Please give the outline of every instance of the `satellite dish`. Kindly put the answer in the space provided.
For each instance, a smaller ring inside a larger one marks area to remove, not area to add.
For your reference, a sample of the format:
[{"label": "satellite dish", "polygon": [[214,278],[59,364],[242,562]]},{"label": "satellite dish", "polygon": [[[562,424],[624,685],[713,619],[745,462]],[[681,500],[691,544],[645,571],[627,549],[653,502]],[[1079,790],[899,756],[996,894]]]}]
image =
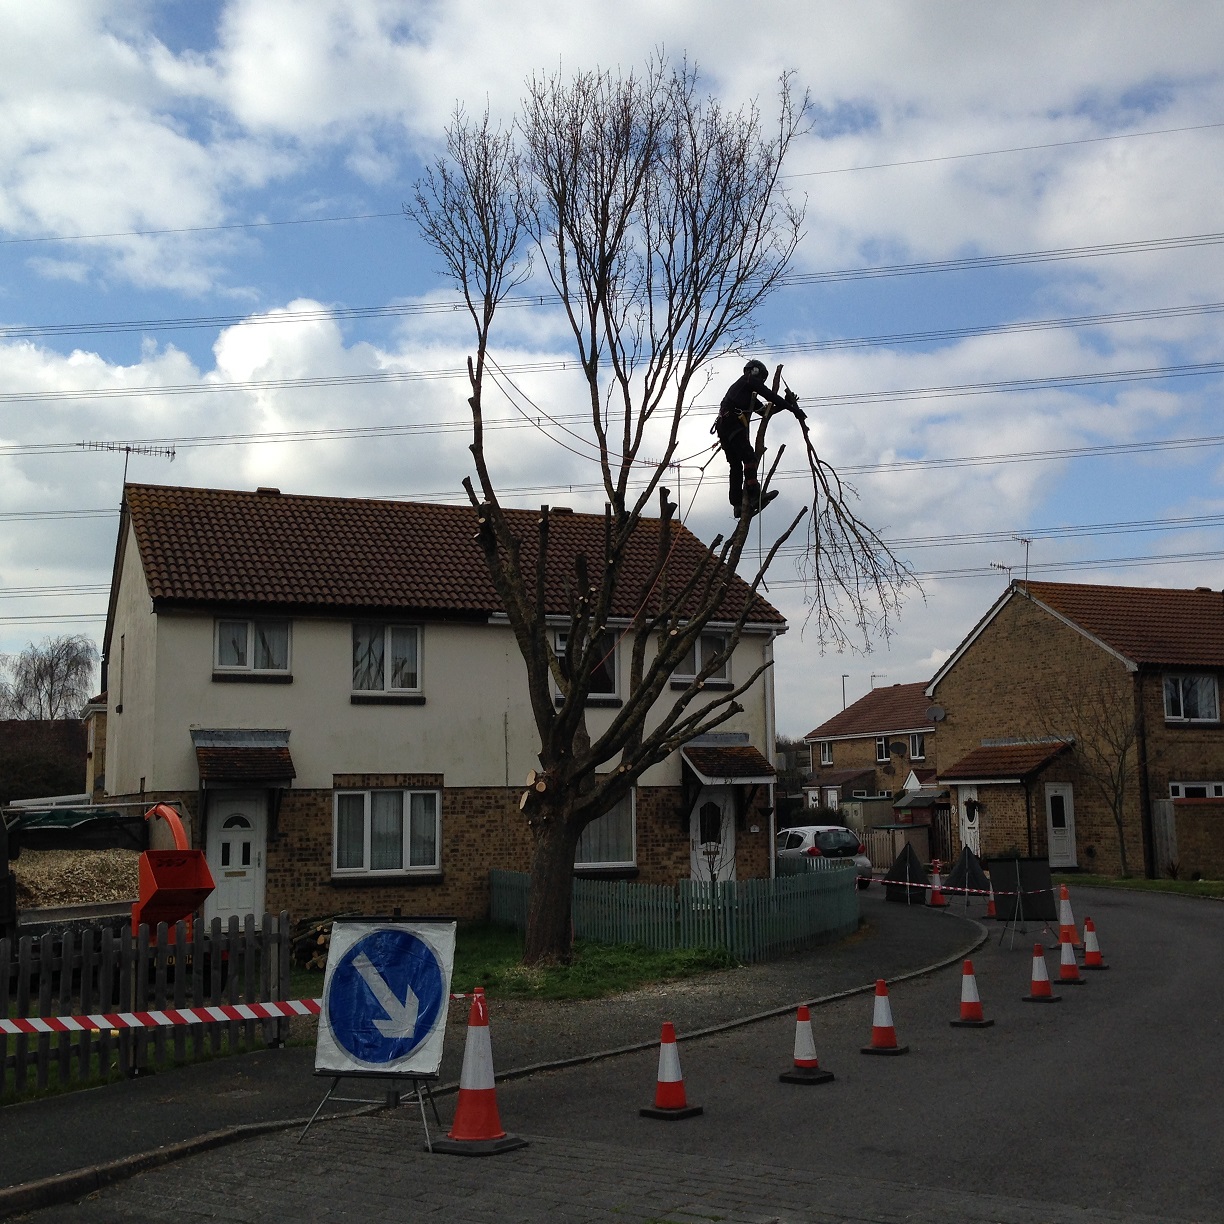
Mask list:
[{"label": "satellite dish", "polygon": [[892,741],[889,746],[889,752],[893,755],[899,756],[904,755],[906,749],[905,744],[900,741]]},{"label": "satellite dish", "polygon": [[932,705],[926,712],[926,716],[930,721],[935,722],[943,721],[946,716],[946,711],[941,705]]}]

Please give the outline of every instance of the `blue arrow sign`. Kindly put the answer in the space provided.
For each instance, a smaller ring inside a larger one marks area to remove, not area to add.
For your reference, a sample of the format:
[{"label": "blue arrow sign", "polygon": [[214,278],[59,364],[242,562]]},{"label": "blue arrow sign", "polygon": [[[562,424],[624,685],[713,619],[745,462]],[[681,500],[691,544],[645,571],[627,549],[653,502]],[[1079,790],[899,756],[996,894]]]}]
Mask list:
[{"label": "blue arrow sign", "polygon": [[419,937],[403,929],[382,928],[365,935],[348,948],[331,973],[325,1000],[331,1032],[339,1045],[353,1058],[368,1065],[384,1065],[403,1059],[423,1044],[446,1013],[445,974],[433,949]]}]

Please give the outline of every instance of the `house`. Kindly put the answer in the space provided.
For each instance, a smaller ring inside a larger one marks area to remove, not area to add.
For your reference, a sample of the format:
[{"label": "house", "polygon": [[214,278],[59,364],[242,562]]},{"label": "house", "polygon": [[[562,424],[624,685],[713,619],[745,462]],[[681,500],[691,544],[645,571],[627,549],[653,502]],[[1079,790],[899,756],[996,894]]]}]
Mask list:
[{"label": "house", "polygon": [[86,776],[86,732],[77,719],[6,719],[0,721],[0,806],[26,798],[81,793]]},{"label": "house", "polygon": [[105,794],[105,779],[104,772],[106,725],[106,693],[94,697],[82,708],[81,721],[85,729],[86,739],[85,789],[93,802],[100,802]]},{"label": "house", "polygon": [[935,751],[935,727],[925,681],[875,688],[803,737],[811,748],[811,772],[804,784],[809,806],[835,808],[849,799],[892,799],[901,789],[907,770],[933,771],[937,765]]},{"label": "house", "polygon": [[935,674],[925,693],[946,715],[940,725],[940,781],[954,792],[957,840],[987,857],[1009,855],[1048,857],[1052,867],[1120,872],[1224,874],[1224,729],[1220,717],[1219,683],[1224,672],[1224,593],[1206,588],[1187,590],[1014,581]]},{"label": "house", "polygon": [[[105,789],[108,799],[179,800],[218,883],[205,916],[287,909],[296,914],[429,913],[476,919],[487,913],[489,868],[527,869],[530,843],[518,800],[538,747],[521,656],[475,541],[471,507],[128,484],[124,494],[103,652],[106,695]],[[772,872],[773,691],[767,676],[739,699],[744,711],[644,774],[631,799],[586,829],[576,856],[581,871],[661,883],[685,875],[764,876]],[[631,541],[609,630],[606,673],[588,705],[593,736],[622,706],[630,661],[616,636],[631,622],[656,553],[659,521],[647,519]],[[727,667],[704,687],[728,691],[772,658],[773,639],[787,627],[781,614],[737,578],[695,656],[721,644],[748,600],[748,623]],[[553,509],[544,607],[559,636],[569,624],[567,584],[577,552],[602,555],[604,518]],[[707,548],[685,528],[673,526],[672,573],[691,572]],[[534,567],[536,513],[509,512],[524,541],[525,564]],[[678,671],[671,689],[689,685]]]}]

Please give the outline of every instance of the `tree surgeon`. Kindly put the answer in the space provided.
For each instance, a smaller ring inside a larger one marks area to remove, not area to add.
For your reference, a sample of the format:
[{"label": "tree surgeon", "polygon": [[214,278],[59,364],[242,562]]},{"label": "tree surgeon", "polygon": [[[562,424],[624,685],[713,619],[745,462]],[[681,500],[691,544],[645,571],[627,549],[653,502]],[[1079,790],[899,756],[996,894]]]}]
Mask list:
[{"label": "tree surgeon", "polygon": [[789,389],[782,397],[766,385],[767,368],[761,361],[752,358],[744,367],[743,375],[734,382],[723,397],[714,428],[729,465],[729,498],[735,517],[740,517],[746,496],[749,515],[757,512],[779,495],[771,489],[762,500],[757,472],[758,458],[749,435],[749,426],[752,413],[764,411],[759,400],[763,399],[778,408],[790,410],[801,424],[806,420],[806,415],[799,406],[797,397]]}]

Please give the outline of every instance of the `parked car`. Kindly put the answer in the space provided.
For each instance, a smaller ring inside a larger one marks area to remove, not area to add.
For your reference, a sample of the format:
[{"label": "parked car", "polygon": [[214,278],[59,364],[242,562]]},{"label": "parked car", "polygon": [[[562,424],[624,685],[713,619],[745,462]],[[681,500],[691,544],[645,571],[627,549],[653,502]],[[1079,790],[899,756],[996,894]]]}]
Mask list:
[{"label": "parked car", "polygon": [[795,826],[778,832],[776,843],[777,856],[786,858],[799,857],[840,859],[853,858],[858,876],[858,887],[865,888],[871,882],[873,871],[871,862],[857,833],[845,826],[827,825]]}]

